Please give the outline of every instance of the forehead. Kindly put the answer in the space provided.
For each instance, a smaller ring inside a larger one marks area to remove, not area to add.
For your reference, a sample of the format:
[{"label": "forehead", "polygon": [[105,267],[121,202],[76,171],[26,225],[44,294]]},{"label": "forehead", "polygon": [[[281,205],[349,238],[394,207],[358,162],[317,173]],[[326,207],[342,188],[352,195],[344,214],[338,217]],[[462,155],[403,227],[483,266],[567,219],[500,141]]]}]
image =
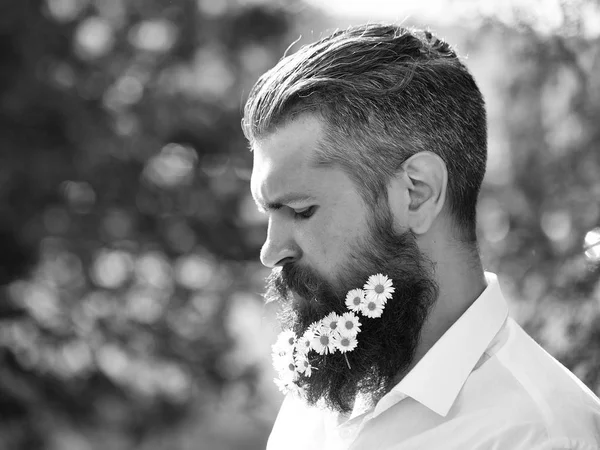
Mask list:
[{"label": "forehead", "polygon": [[319,144],[323,136],[322,124],[316,117],[309,115],[303,115],[281,126],[266,137],[256,142],[253,149],[253,169],[251,183],[252,194],[259,203],[275,202],[279,196],[284,196],[294,191],[301,190],[301,194],[310,195],[319,188],[322,169],[314,166],[314,159],[319,148]]}]

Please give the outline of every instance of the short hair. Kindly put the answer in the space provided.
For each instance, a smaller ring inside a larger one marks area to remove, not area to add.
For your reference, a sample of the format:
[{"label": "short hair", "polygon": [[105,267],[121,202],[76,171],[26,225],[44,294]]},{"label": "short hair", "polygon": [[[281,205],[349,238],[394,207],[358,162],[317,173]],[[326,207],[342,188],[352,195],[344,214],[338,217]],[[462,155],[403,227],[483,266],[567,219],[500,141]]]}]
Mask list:
[{"label": "short hair", "polygon": [[487,155],[487,126],[484,100],[471,74],[450,46],[427,31],[386,24],[367,24],[338,31],[283,58],[259,79],[252,89],[246,102],[242,127],[251,145],[286,123],[304,113],[318,114],[323,120],[325,136],[318,152],[317,161],[318,165],[338,165],[353,179],[367,204],[381,204],[382,196],[387,199],[386,185],[408,157],[422,151],[430,151],[440,156],[448,169],[448,204],[460,242],[476,243],[476,203],[485,171]]}]

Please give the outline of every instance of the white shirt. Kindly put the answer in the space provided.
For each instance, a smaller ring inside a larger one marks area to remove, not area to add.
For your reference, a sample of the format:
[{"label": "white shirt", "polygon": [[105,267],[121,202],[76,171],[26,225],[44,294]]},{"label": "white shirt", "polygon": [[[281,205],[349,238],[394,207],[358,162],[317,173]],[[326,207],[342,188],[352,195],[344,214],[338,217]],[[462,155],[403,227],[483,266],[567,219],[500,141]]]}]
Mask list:
[{"label": "white shirt", "polygon": [[536,343],[508,314],[508,309],[495,275],[487,273],[488,286],[481,295],[435,344],[405,377],[372,408],[363,410],[358,400],[350,417],[327,410],[307,406],[302,400],[291,395],[286,397],[277,418],[267,446],[267,450],[370,450],[374,449],[405,450],[484,450],[585,450],[600,449],[600,401],[584,384]]}]

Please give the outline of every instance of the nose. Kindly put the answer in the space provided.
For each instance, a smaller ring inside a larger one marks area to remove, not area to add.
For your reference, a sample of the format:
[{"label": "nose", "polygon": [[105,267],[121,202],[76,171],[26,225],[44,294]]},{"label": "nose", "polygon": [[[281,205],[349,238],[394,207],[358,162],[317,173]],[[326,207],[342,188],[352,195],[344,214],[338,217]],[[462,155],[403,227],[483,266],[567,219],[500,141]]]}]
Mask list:
[{"label": "nose", "polygon": [[270,218],[268,226],[267,236],[264,244],[261,250],[260,258],[263,265],[267,267],[272,268],[296,261],[300,255],[300,250],[294,240],[291,226]]}]

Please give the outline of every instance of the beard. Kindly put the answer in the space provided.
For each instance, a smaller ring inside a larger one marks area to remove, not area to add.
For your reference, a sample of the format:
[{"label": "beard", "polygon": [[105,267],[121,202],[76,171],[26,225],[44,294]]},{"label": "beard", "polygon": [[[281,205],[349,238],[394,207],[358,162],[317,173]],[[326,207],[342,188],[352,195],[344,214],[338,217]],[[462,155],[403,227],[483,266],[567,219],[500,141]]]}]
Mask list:
[{"label": "beard", "polygon": [[433,278],[433,265],[418,248],[414,234],[410,232],[399,233],[394,230],[390,209],[375,215],[365,238],[351,247],[347,261],[340,266],[332,281],[327,280],[308,267],[290,263],[279,269],[274,269],[267,281],[266,301],[279,301],[282,309],[279,317],[283,327],[294,331],[300,337],[311,324],[334,312],[340,315],[348,311],[345,302],[347,291],[356,288],[361,288],[370,276],[379,273],[387,275],[392,281],[396,290],[387,302],[382,316],[376,319],[360,316],[361,330],[358,336],[358,345],[353,351],[342,354],[338,352],[325,355],[310,351],[309,360],[313,368],[310,378],[300,374],[297,383],[304,391],[305,398],[311,406],[323,401],[327,407],[346,414],[351,411],[357,394],[365,395],[373,404],[392,388],[395,381],[406,373],[413,360],[420,338],[421,330],[431,307],[437,299],[438,287]]}]

